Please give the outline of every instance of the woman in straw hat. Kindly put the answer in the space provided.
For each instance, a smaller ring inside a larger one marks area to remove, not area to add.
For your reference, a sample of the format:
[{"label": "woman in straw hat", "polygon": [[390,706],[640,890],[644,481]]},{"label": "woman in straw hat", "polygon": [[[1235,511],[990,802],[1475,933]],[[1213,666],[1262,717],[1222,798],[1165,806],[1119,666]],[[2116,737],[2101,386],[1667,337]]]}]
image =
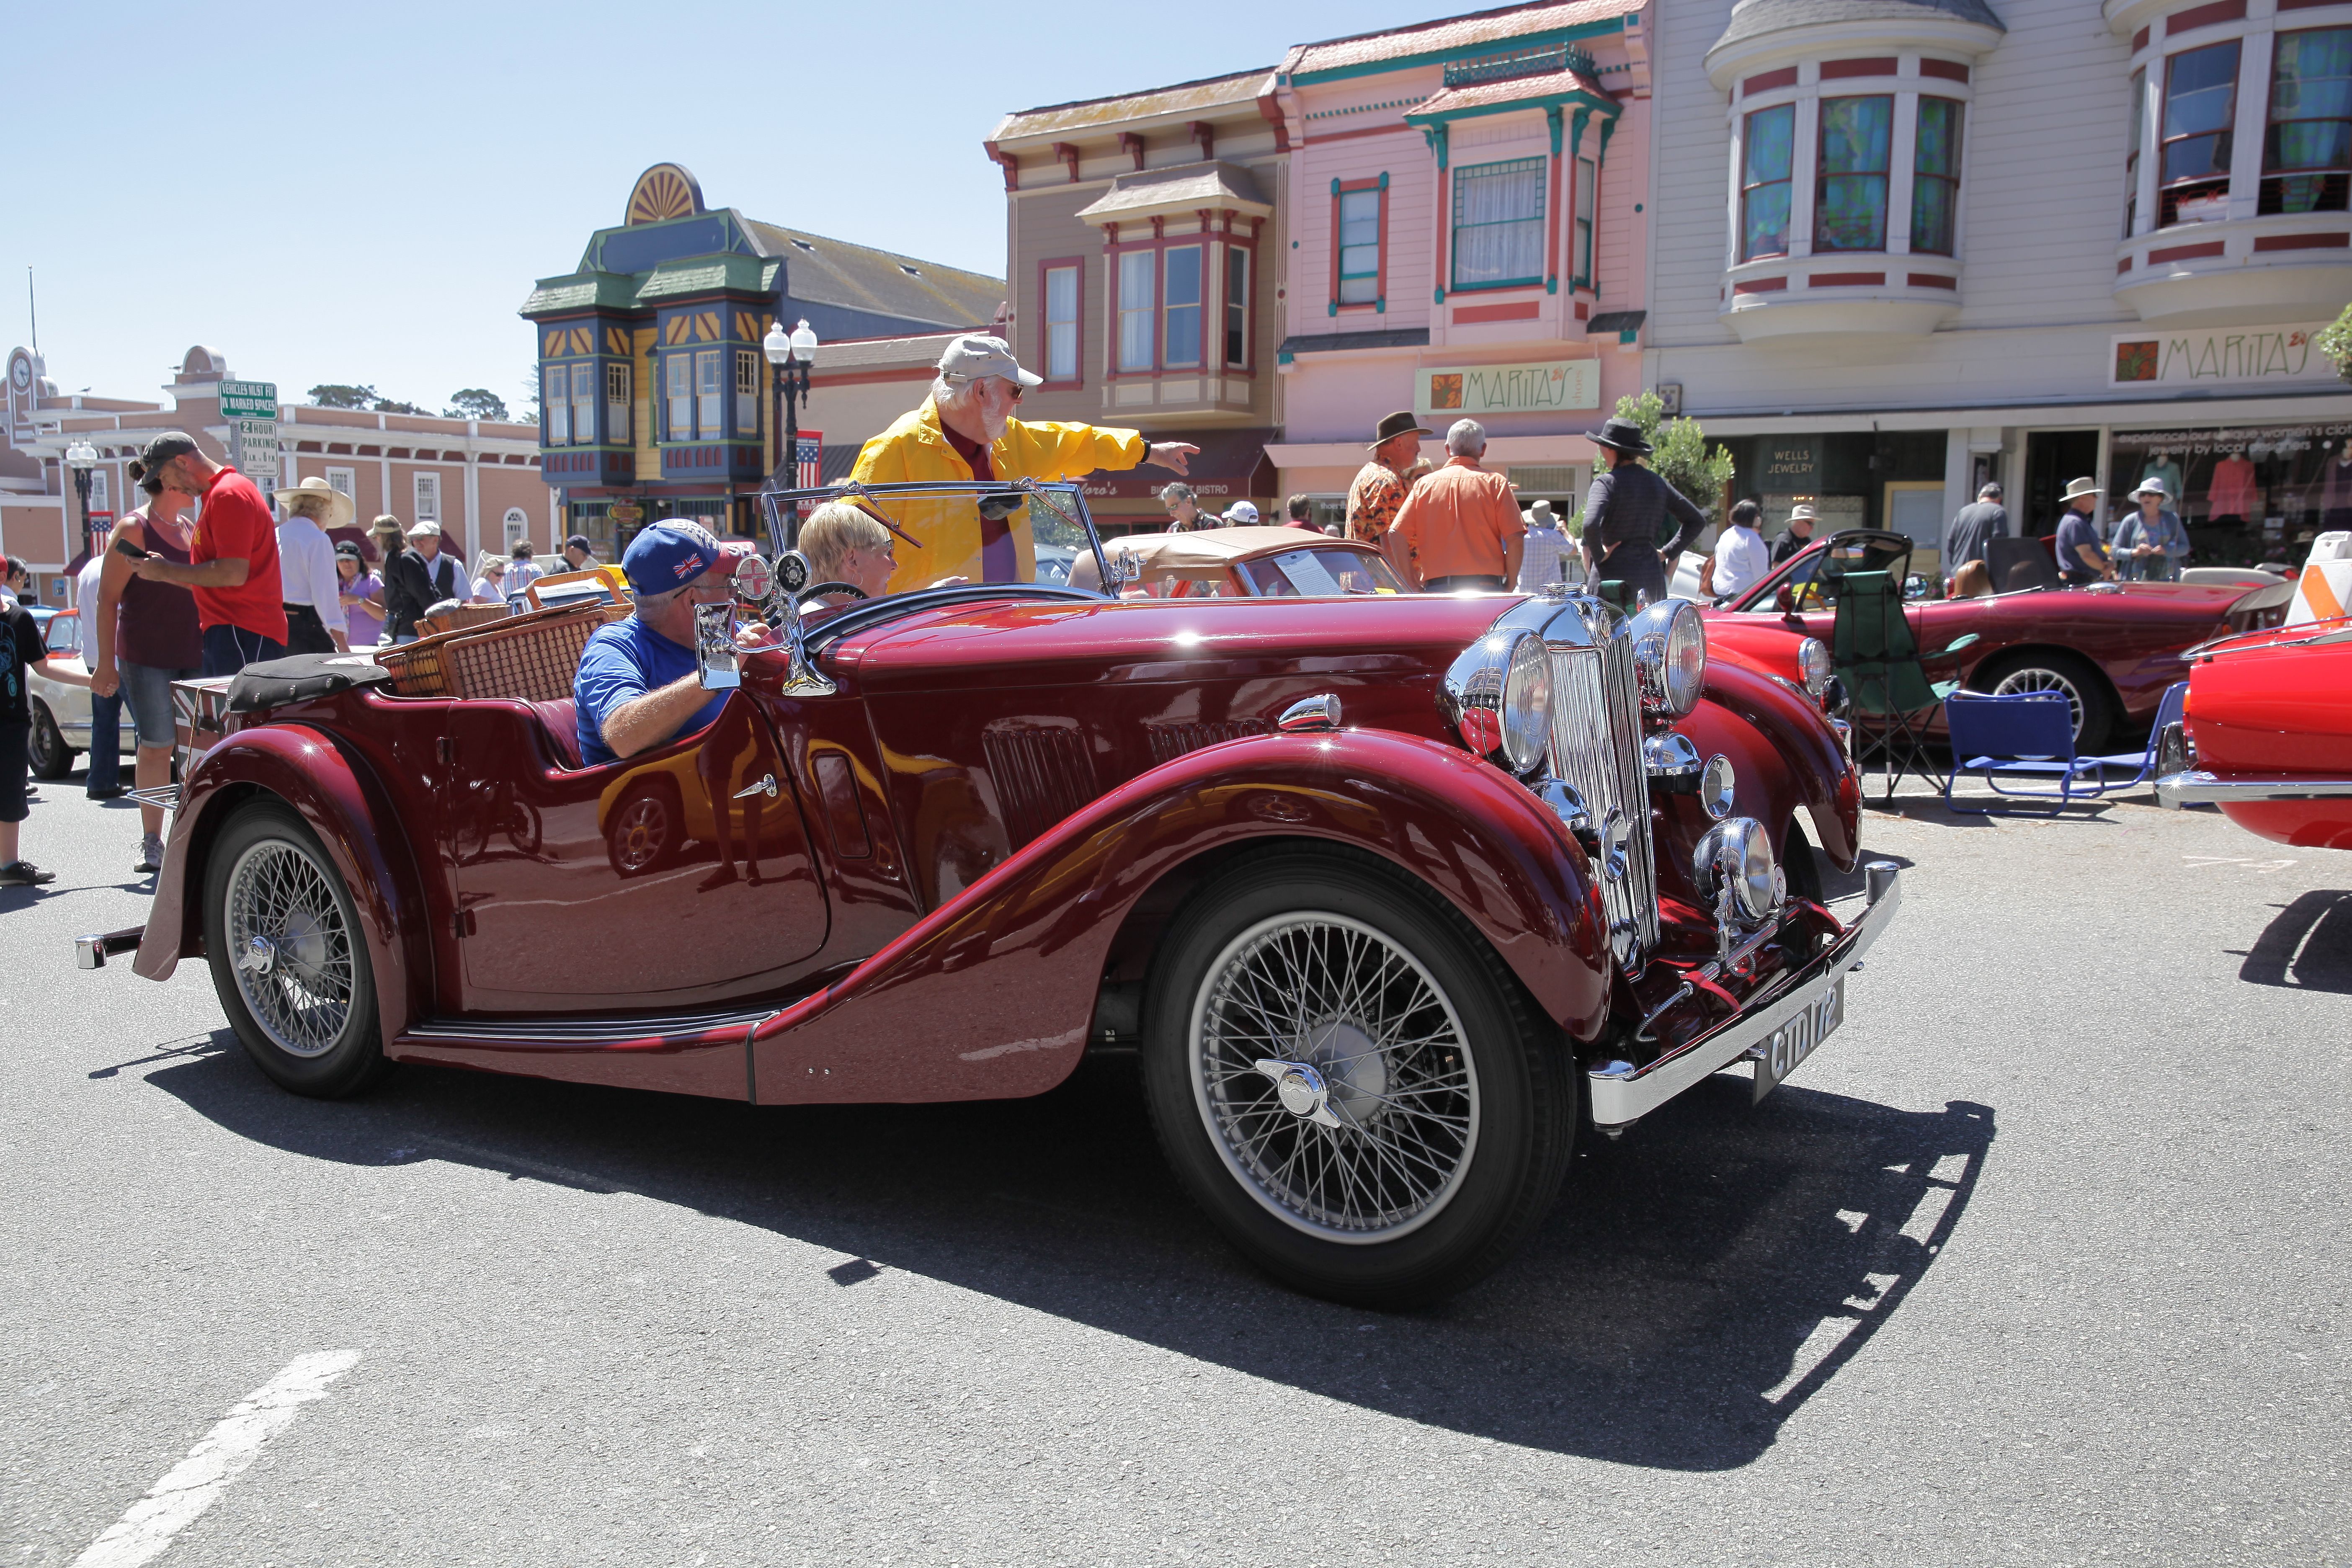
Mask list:
[{"label": "woman in straw hat", "polygon": [[[1587,496],[1582,546],[1593,581],[1622,581],[1630,605],[1636,595],[1646,595],[1649,602],[1661,602],[1666,595],[1666,564],[1676,558],[1685,537],[1695,538],[1706,525],[1704,512],[1640,461],[1653,449],[1633,420],[1613,417],[1589,438],[1612,453],[1610,470],[1595,476]],[[1671,538],[1661,539],[1669,515],[1678,523]]]},{"label": "woman in straw hat", "polygon": [[277,527],[281,581],[281,598],[289,627],[287,648],[289,654],[348,651],[348,620],[341,604],[341,588],[333,544],[326,531],[350,524],[353,510],[351,500],[331,487],[324,479],[314,476],[274,494],[286,517]]},{"label": "woman in straw hat", "polygon": [[2189,552],[2189,542],[2177,513],[2167,504],[2169,500],[2162,476],[2149,475],[2131,494],[2139,510],[2126,515],[2116,527],[2111,552],[2119,574],[2132,581],[2173,581]]}]

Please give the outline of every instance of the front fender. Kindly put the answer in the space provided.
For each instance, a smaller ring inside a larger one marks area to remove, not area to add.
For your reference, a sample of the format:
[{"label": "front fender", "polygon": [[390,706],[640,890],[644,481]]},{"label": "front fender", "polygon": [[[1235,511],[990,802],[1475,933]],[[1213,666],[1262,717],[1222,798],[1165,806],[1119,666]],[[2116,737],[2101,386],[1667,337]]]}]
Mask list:
[{"label": "front fender", "polygon": [[[1704,714],[1708,701],[1750,726],[1776,752],[1786,776],[1776,785],[1760,780],[1766,799],[1783,788],[1789,804],[1808,806],[1822,843],[1818,847],[1841,872],[1851,872],[1859,858],[1860,785],[1841,743],[1814,700],[1796,688],[1743,664],[1709,659],[1702,707],[1681,725],[1705,755],[1708,725]],[[1745,816],[1764,816],[1748,802],[1749,770],[1734,756],[1739,773],[1739,809]]]},{"label": "front fender", "polygon": [[404,838],[378,832],[377,824],[397,822],[382,784],[321,731],[304,726],[272,724],[238,731],[205,753],[185,779],[148,921],[132,967],[138,974],[159,981],[172,974],[178,960],[204,952],[201,900],[210,847],[238,804],[259,795],[276,796],[297,812],[323,845],[353,899],[373,969],[384,1039],[388,1045],[419,1012],[432,976],[422,893]]},{"label": "front fender", "polygon": [[1129,910],[1158,881],[1197,856],[1251,841],[1322,840],[1373,853],[1436,890],[1481,932],[1548,1015],[1577,1039],[1593,1038],[1607,1017],[1610,973],[1582,850],[1531,793],[1497,770],[1442,742],[1377,730],[1254,737],[1202,749],[1130,781],[1042,835],[835,984],[756,1027],[751,1040],[758,1101],[919,1101],[1039,1094],[1062,1079],[1082,1055],[1109,949]]}]

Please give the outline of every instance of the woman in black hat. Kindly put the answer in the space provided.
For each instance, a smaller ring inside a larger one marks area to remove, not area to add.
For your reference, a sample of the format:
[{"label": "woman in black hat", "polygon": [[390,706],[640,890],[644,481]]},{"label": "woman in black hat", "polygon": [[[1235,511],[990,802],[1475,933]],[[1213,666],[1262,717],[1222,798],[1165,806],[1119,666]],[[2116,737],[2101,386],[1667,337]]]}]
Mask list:
[{"label": "woman in black hat", "polygon": [[[1654,604],[1666,597],[1666,563],[1675,559],[1685,536],[1694,536],[1706,526],[1704,512],[1640,461],[1653,449],[1633,420],[1613,417],[1589,438],[1612,452],[1611,469],[1596,476],[1587,495],[1582,546],[1592,581],[1621,581],[1629,597],[1644,593]],[[1678,523],[1675,534],[1662,544],[1659,539],[1669,513]]]}]

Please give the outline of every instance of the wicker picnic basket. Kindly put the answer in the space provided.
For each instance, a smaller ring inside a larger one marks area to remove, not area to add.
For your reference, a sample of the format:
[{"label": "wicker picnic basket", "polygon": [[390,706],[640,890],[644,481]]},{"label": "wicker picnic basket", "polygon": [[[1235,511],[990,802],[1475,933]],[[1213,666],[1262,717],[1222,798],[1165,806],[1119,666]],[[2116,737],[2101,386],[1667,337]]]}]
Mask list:
[{"label": "wicker picnic basket", "polygon": [[511,614],[504,605],[473,604],[458,605],[439,615],[421,616],[419,625],[435,634],[454,631],[475,629],[508,619]]},{"label": "wicker picnic basket", "polygon": [[596,629],[630,613],[628,606],[606,603],[542,610],[518,616],[502,616],[485,628],[455,630],[376,651],[375,661],[393,672],[393,693],[405,697],[509,698],[550,702],[571,695],[583,648]]}]

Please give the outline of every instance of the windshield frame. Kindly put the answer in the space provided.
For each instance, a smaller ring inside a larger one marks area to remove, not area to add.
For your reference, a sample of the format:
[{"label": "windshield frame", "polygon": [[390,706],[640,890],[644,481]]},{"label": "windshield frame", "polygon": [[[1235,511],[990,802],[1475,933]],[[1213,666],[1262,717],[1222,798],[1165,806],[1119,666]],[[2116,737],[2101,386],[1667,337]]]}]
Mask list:
[{"label": "windshield frame", "polygon": [[[762,490],[758,498],[772,549],[778,560],[796,546],[803,503],[813,507],[831,500],[863,500],[875,503],[883,515],[889,516],[888,500],[895,497],[971,497],[1021,493],[1082,531],[1096,559],[1098,583],[1111,582],[1101,539],[1086,503],[1082,486],[1075,481],[1021,480],[953,480],[870,483],[845,480],[820,487]],[[1011,583],[969,584],[973,588],[1034,588],[1058,589],[1108,600],[1112,595],[1064,584]]]}]

